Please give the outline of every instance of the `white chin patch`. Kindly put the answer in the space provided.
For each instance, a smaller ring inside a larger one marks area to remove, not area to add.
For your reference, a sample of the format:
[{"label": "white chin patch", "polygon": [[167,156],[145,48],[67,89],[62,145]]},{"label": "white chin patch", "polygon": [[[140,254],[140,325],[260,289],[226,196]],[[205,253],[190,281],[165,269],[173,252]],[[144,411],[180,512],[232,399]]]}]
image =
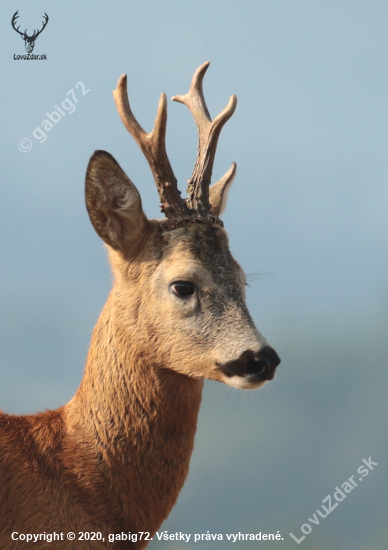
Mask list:
[{"label": "white chin patch", "polygon": [[226,377],[225,375],[223,378],[223,382],[233,387],[241,389],[256,389],[264,385],[265,381],[251,381],[246,378],[238,376]]}]

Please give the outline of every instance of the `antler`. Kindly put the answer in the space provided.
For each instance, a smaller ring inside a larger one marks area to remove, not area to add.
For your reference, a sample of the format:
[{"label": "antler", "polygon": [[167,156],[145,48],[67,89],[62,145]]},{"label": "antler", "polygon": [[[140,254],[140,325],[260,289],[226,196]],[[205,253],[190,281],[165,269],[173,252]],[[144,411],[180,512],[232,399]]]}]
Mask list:
[{"label": "antler", "polygon": [[13,16],[11,22],[12,26],[16,32],[18,32],[20,35],[25,36],[26,34],[19,31],[20,25],[17,29],[15,26],[16,21],[19,16],[18,13],[18,9]]},{"label": "antler", "polygon": [[39,35],[44,29],[48,22],[49,18],[46,12],[44,15],[46,19],[44,22],[42,29],[39,31],[35,31],[35,29],[34,28],[34,32],[31,38],[32,38],[36,39]]},{"label": "antler", "polygon": [[127,89],[127,77],[124,73],[120,78],[117,85],[117,89],[113,93],[116,104],[120,117],[126,128],[138,144],[149,164],[159,193],[161,204],[161,209],[168,218],[176,218],[187,216],[189,212],[186,204],[180,196],[180,192],[177,187],[177,181],[172,169],[166,152],[165,143],[165,138],[167,118],[167,109],[166,96],[162,92],[159,102],[157,114],[152,132],[146,133],[135,118],[131,110],[128,98]]},{"label": "antler", "polygon": [[204,98],[202,86],[203,79],[210,62],[206,62],[200,66],[194,74],[188,94],[174,96],[172,100],[185,104],[190,110],[197,125],[199,136],[198,152],[197,157],[191,178],[188,181],[188,186],[187,191],[189,195],[187,199],[187,203],[190,208],[203,213],[210,210],[209,197],[209,190],[214,160],[218,139],[222,128],[225,123],[233,114],[237,103],[236,95],[232,95],[225,109],[212,121]]}]

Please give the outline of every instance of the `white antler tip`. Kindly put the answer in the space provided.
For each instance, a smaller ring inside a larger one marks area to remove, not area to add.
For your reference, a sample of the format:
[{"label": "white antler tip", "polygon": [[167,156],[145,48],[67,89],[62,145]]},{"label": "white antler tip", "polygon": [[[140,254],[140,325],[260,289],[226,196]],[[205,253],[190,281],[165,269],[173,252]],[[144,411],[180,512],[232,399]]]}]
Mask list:
[{"label": "white antler tip", "polygon": [[113,90],[113,94],[114,98],[118,100],[120,95],[124,92],[124,94],[127,88],[127,75],[123,73],[119,79],[115,90]]},{"label": "white antler tip", "polygon": [[228,103],[227,108],[232,110],[232,115],[237,105],[237,97],[234,93],[230,98]]},{"label": "white antler tip", "polygon": [[127,79],[127,74],[124,73],[123,76],[122,74],[118,81],[118,85],[125,83],[126,83]]},{"label": "white antler tip", "polygon": [[210,64],[210,63],[211,62],[207,61],[201,65],[195,72],[193,76],[191,86],[194,87],[198,86],[199,82],[201,86],[202,80]]}]

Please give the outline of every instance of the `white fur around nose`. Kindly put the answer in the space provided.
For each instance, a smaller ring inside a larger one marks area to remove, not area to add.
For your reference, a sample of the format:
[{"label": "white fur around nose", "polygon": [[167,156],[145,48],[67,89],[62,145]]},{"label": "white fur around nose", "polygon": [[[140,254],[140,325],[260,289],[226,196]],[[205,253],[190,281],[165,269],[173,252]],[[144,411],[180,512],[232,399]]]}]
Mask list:
[{"label": "white fur around nose", "polygon": [[237,376],[228,377],[224,375],[223,378],[223,382],[232,387],[240,389],[256,389],[264,385],[266,381],[250,381],[246,378]]}]

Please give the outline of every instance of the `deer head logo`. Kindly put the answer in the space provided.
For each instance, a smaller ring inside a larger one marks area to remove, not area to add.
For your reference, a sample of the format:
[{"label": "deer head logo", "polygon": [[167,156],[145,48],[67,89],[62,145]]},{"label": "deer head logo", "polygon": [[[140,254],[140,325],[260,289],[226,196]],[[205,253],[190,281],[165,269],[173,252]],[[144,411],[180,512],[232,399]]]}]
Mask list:
[{"label": "deer head logo", "polygon": [[19,16],[17,10],[12,19],[11,24],[15,31],[19,33],[25,42],[25,46],[27,53],[31,54],[35,46],[35,42],[40,33],[43,31],[47,24],[49,19],[48,15],[45,12],[43,26],[39,31],[34,29],[33,33],[30,37],[27,33],[27,28],[24,33],[19,31],[20,25],[16,29],[15,24]]}]

